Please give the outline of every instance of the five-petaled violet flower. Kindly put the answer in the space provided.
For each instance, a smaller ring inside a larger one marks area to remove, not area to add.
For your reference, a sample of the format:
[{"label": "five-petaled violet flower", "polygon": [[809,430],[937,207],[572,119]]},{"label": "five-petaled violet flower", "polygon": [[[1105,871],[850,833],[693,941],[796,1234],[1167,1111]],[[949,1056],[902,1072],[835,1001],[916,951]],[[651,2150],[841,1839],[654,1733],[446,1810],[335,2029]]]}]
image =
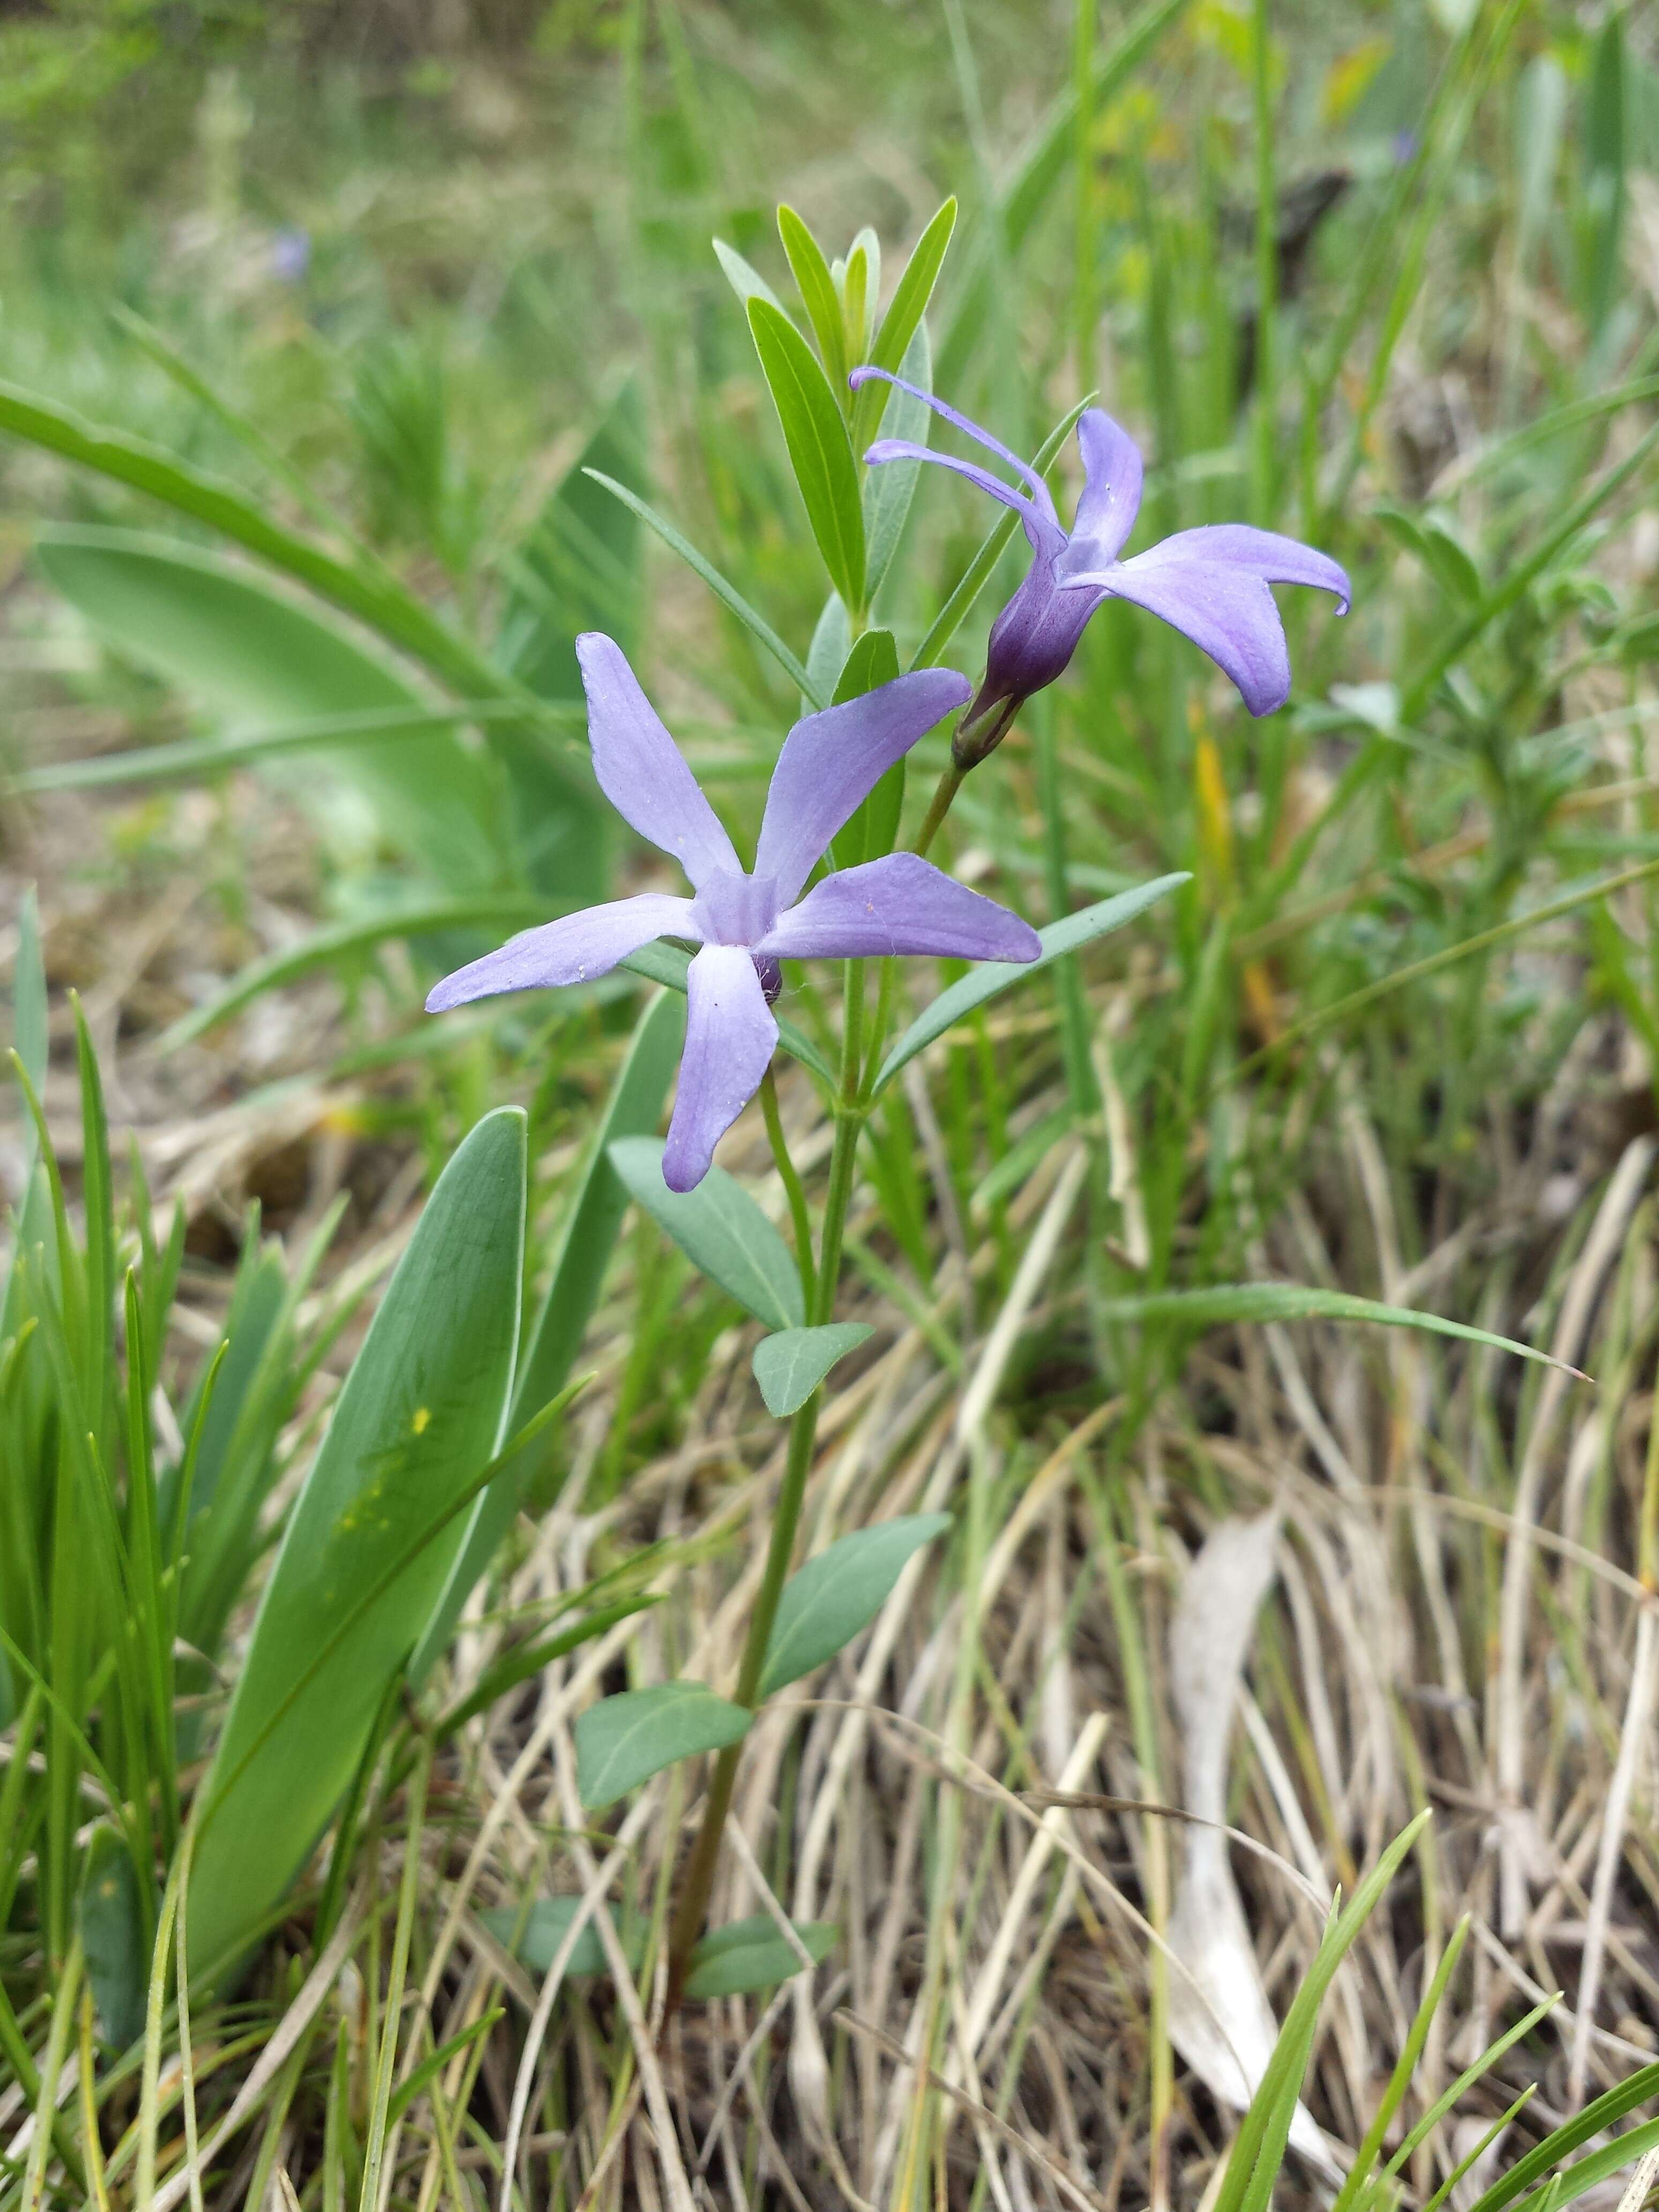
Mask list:
[{"label": "five-petaled violet flower", "polygon": [[948,670],[920,671],[797,722],[784,744],[771,780],[752,871],[744,870],[731,840],[615,642],[598,633],[577,639],[595,773],[606,797],[637,832],[681,862],[695,896],[647,893],[579,911],[526,932],[438,983],[426,1004],[434,1012],[492,994],[581,982],[601,975],[653,939],[667,934],[700,945],[690,966],[687,1034],[662,1170],[669,1188],[684,1192],[702,1180],[717,1142],[759,1088],[778,1038],[770,1004],[781,988],[780,958],[921,954],[1023,962],[1036,957],[1040,941],[1028,923],[912,854],[898,853],[824,876],[810,891],[806,881],[833,839],[880,779],[925,732],[967,699],[969,685]]},{"label": "five-petaled violet flower", "polygon": [[1310,585],[1334,593],[1344,614],[1351,600],[1348,578],[1334,560],[1291,538],[1241,524],[1204,526],[1176,533],[1125,562],[1117,558],[1135,522],[1141,495],[1144,464],[1133,438],[1102,410],[1088,408],[1077,423],[1085,478],[1071,532],[1063,530],[1042,477],[989,434],[945,404],[880,369],[860,368],[850,378],[854,388],[873,376],[903,388],[1013,468],[1027,489],[1020,490],[982,467],[902,439],[879,439],[866,453],[871,465],[902,459],[931,461],[965,477],[1018,514],[1034,556],[1031,568],[991,629],[982,683],[952,740],[957,768],[976,765],[1000,741],[1026,698],[1062,674],[1092,613],[1108,597],[1127,599],[1158,615],[1197,644],[1235,682],[1253,716],[1282,707],[1291,684],[1288,652],[1270,582]]}]

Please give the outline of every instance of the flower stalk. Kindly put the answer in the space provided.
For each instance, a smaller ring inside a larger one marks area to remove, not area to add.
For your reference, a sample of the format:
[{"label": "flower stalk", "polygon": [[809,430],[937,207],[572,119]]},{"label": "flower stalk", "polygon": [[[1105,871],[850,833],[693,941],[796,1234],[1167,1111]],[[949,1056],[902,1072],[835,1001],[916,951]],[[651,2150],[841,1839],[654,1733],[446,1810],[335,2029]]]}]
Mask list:
[{"label": "flower stalk", "polygon": [[[869,1109],[863,1094],[864,962],[852,959],[847,964],[842,1060],[832,1150],[815,1283],[805,1297],[808,1322],[817,1327],[832,1319],[840,1277],[842,1248],[853,1188],[857,1146]],[[786,1460],[761,1584],[746,1634],[733,1702],[751,1712],[758,1707],[761,1680],[782,1593],[789,1577],[812,1458],[822,1390],[820,1386],[792,1418]],[[742,1748],[741,1740],[718,1753],[696,1840],[684,1872],[671,1924],[666,2017],[672,2017],[681,2000],[696,1947],[701,1937],[719,1862]],[[781,1173],[788,1153],[777,1110],[775,1084],[769,1069],[763,1102]],[[792,1160],[785,1175],[786,1188],[800,1187]],[[805,1267],[810,1266],[810,1245],[802,1243]]]}]

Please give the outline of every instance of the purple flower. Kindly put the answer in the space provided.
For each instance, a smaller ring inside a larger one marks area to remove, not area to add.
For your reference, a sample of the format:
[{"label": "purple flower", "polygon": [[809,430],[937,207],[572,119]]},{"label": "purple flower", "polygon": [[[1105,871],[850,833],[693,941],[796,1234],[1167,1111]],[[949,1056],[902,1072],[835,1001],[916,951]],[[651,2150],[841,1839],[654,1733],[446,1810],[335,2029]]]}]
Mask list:
[{"label": "purple flower", "polygon": [[309,232],[301,228],[286,226],[278,228],[273,234],[270,245],[270,272],[282,283],[296,285],[306,276],[311,263],[312,246]]},{"label": "purple flower", "polygon": [[952,671],[920,671],[797,722],[784,744],[771,780],[752,872],[744,871],[726,833],[615,642],[592,632],[577,639],[595,773],[606,797],[637,832],[681,862],[695,896],[647,893],[577,912],[526,932],[438,983],[426,1002],[433,1012],[494,994],[592,981],[662,934],[691,940],[701,947],[690,964],[687,1035],[662,1170],[669,1188],[688,1191],[708,1172],[716,1143],[757,1091],[779,1035],[770,1005],[781,988],[780,958],[921,954],[1024,962],[1038,956],[1039,939],[1024,921],[911,854],[898,853],[827,876],[803,896],[808,878],[836,835],[881,778],[929,728],[965,701],[969,686]]},{"label": "purple flower", "polygon": [[1127,599],[1158,615],[1196,643],[1237,684],[1251,714],[1260,716],[1282,707],[1291,690],[1288,651],[1269,582],[1303,583],[1334,592],[1344,614],[1351,599],[1347,576],[1334,560],[1289,538],[1238,524],[1208,526],[1178,532],[1125,562],[1117,557],[1133,526],[1141,498],[1143,464],[1131,435],[1098,408],[1085,410],[1077,424],[1085,480],[1070,534],[1061,527],[1044,480],[999,441],[949,405],[880,369],[862,367],[851,374],[854,389],[872,376],[897,385],[1010,465],[1027,488],[1021,491],[981,466],[906,441],[883,438],[868,448],[866,461],[927,460],[961,474],[1018,513],[1034,555],[1031,568],[991,629],[982,682],[952,741],[957,767],[975,766],[1000,741],[1026,698],[1062,674],[1093,611],[1109,597]]}]

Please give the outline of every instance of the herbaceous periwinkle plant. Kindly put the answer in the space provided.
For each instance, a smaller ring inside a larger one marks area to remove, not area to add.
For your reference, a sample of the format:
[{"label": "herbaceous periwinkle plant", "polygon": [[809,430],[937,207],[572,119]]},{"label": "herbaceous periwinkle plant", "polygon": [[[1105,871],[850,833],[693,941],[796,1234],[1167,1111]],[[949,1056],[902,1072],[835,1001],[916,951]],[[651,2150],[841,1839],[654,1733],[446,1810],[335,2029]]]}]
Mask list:
[{"label": "herbaceous periwinkle plant", "polygon": [[[882,1087],[921,1045],[1060,945],[924,859],[968,771],[988,759],[1028,698],[1064,674],[1090,616],[1114,595],[1159,614],[1221,666],[1255,715],[1279,708],[1290,693],[1289,655],[1269,582],[1312,584],[1348,605],[1348,580],[1333,560],[1291,539],[1238,524],[1187,531],[1123,561],[1140,500],[1143,460],[1131,435],[1092,406],[1077,422],[1085,483],[1068,533],[1042,473],[927,390],[924,305],[938,255],[904,278],[878,331],[866,317],[864,272],[829,269],[804,226],[787,213],[781,226],[823,359],[769,298],[748,296],[751,328],[833,593],[818,635],[844,638],[830,702],[798,720],[781,747],[750,869],[614,641],[595,634],[578,640],[593,771],[617,812],[684,871],[693,896],[654,890],[561,915],[450,975],[429,994],[434,1012],[495,994],[586,982],[631,961],[681,983],[687,998],[684,1048],[665,1146],[626,1142],[612,1156],[629,1188],[690,1254],[773,1326],[754,1363],[768,1408],[792,1424],[761,1577],[731,1697],[685,1680],[617,1694],[588,1710],[577,1724],[578,1781],[584,1803],[599,1808],[683,1757],[717,1752],[696,1844],[681,1875],[669,1947],[669,2004],[698,1990],[698,1952],[744,1735],[763,1700],[823,1663],[875,1615],[911,1556],[945,1524],[926,1516],[854,1533],[791,1576],[824,1376],[868,1332],[834,1319],[860,1137]],[[915,476],[887,466],[929,460],[963,476],[1016,512],[1034,556],[1028,573],[991,628],[978,688],[939,667],[898,668],[891,633],[870,627],[873,549],[890,558]],[[819,1078],[835,1127],[817,1229],[782,1126],[772,1070],[787,960],[842,962],[838,1068],[792,1033],[785,1041]],[[793,1279],[777,1266],[777,1235],[751,1200],[713,1165],[715,1146],[758,1091],[795,1238]],[[978,964],[890,1050],[896,956],[951,957]],[[958,709],[950,759],[908,851],[897,849],[905,758],[921,738]],[[1020,486],[924,443],[929,410],[1001,458]],[[1065,925],[1067,947],[1129,918],[1178,878],[1108,901]],[[860,483],[853,431],[904,401],[903,435],[877,438]],[[682,975],[662,964],[662,939],[696,948]],[[837,389],[826,372],[872,351]],[[738,601],[749,624],[782,656],[774,633]]]}]

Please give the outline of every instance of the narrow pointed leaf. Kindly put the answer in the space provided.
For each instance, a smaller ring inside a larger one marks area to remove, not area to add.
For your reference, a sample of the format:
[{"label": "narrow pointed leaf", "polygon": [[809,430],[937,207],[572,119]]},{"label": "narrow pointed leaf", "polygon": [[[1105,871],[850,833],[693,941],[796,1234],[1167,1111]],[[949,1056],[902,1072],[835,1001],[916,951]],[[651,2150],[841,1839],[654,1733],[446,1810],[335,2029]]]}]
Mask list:
[{"label": "narrow pointed leaf", "polygon": [[828,704],[796,656],[729,580],[691,544],[676,527],[626,486],[600,471],[590,470],[586,473],[635,512],[701,579],[784,670],[816,708]]},{"label": "narrow pointed leaf", "polygon": [[108,1824],[95,1827],[87,1850],[80,1905],[80,1926],[86,1966],[103,2039],[118,2051],[124,2051],[143,2033],[150,1962],[150,1948],[137,1873],[126,1840]]},{"label": "narrow pointed leaf", "polygon": [[761,1684],[761,1696],[768,1697],[832,1658],[876,1616],[914,1553],[950,1528],[949,1514],[906,1516],[878,1523],[840,1540],[809,1561],[786,1583],[770,1639]]},{"label": "narrow pointed leaf", "polygon": [[[870,349],[870,364],[891,371],[899,371],[917,337],[924,334],[924,317],[954,230],[958,204],[954,197],[947,199],[927,224],[911,254]],[[853,435],[855,450],[860,452],[874,435],[884,410],[880,387],[873,382],[862,387],[854,403]],[[910,436],[910,431],[895,429],[890,434]]]},{"label": "narrow pointed leaf", "polygon": [[724,240],[715,236],[710,242],[722,270],[738,300],[745,305],[751,298],[760,298],[781,313],[784,312],[782,303],[767,282],[744,257]]},{"label": "narrow pointed leaf", "polygon": [[788,319],[759,300],[750,300],[747,312],[761,363],[776,408],[808,519],[831,581],[850,609],[864,605],[865,543],[857,468],[841,406],[812,351]]},{"label": "narrow pointed leaf", "polygon": [[1422,1330],[1502,1350],[1588,1381],[1582,1371],[1519,1341],[1429,1313],[1399,1307],[1334,1291],[1285,1283],[1260,1283],[1154,1292],[1108,1302],[1099,1309],[1103,1318],[1126,1321],[1168,1320],[1202,1327],[1230,1322],[1272,1322],[1308,1318],[1347,1320]]},{"label": "narrow pointed leaf", "polygon": [[843,1323],[781,1331],[764,1338],[757,1347],[751,1365],[769,1412],[779,1418],[789,1418],[810,1398],[833,1366],[874,1334],[868,1324]]},{"label": "narrow pointed leaf", "polygon": [[[707,1935],[695,1949],[684,1994],[696,2002],[769,1990],[805,1970],[798,1952],[769,1915],[761,1914],[746,1918]],[[827,1957],[838,1939],[841,1929],[833,1923],[791,1921],[794,1935],[815,1966]]]},{"label": "narrow pointed leaf", "polygon": [[988,962],[977,964],[971,972],[934,1000],[892,1046],[883,1062],[874,1088],[878,1092],[916,1054],[969,1012],[1066,955],[1128,923],[1170,890],[1189,879],[1185,873],[1172,873],[1100,902],[1048,926],[1038,933],[1043,950],[1036,959],[1028,963]]},{"label": "narrow pointed leaf", "polygon": [[[672,994],[654,997],[641,1015],[583,1167],[569,1195],[546,1293],[516,1358],[512,1429],[520,1428],[565,1385],[599,1291],[629,1194],[608,1157],[611,1142],[655,1131],[678,1058],[684,1031],[684,1007]],[[503,1473],[478,1499],[470,1518],[465,1540],[410,1667],[411,1679],[421,1681],[447,1643],[465,1600],[488,1567],[512,1524],[532,1462],[527,1458]]]},{"label": "narrow pointed leaf", "polygon": [[601,1809],[678,1759],[720,1748],[742,1739],[754,1716],[696,1682],[678,1681],[606,1698],[584,1711],[574,1729],[579,1796],[585,1808]]},{"label": "narrow pointed leaf", "polygon": [[809,228],[793,209],[784,204],[778,208],[776,226],[814,333],[830,382],[844,410],[852,398],[846,381],[851,367],[846,354],[846,334],[841,304],[827,261]]},{"label": "narrow pointed leaf", "polygon": [[663,1143],[649,1137],[623,1139],[609,1146],[610,1158],[630,1195],[646,1209],[701,1271],[771,1329],[795,1329],[804,1325],[805,1316],[799,1271],[781,1237],[754,1200],[729,1174],[714,1165],[692,1191],[671,1193],[662,1177]]}]

